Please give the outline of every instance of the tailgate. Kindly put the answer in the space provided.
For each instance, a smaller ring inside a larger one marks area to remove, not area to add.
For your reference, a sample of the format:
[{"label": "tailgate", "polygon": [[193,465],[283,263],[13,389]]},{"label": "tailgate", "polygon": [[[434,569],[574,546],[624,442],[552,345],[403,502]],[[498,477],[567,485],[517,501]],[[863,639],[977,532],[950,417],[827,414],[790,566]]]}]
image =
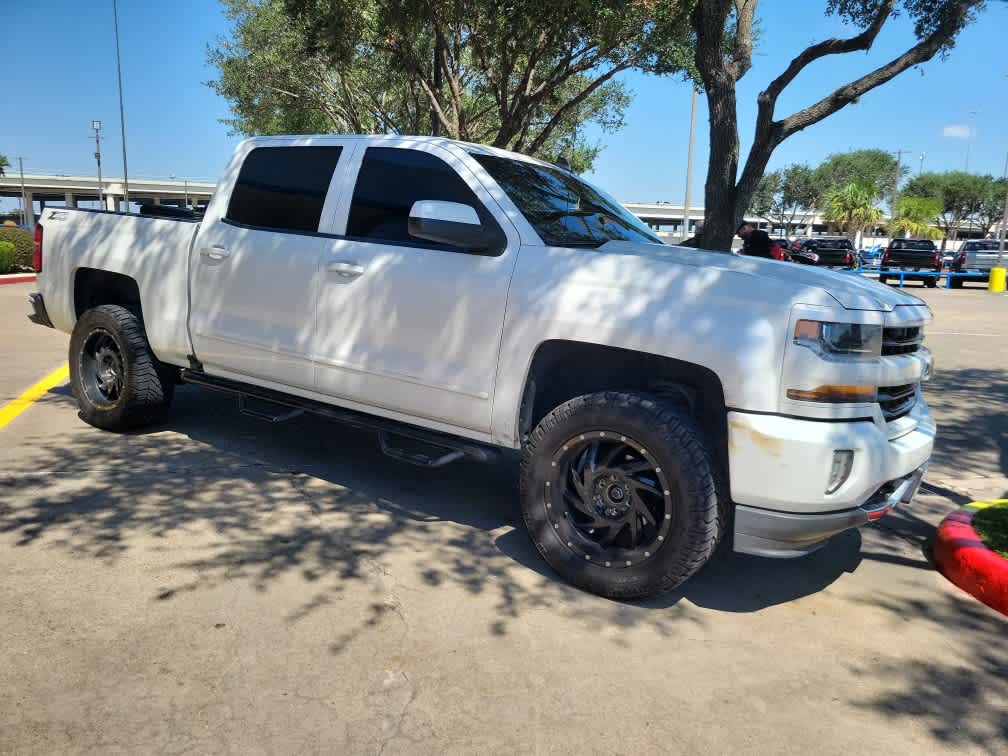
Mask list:
[{"label": "tailgate", "polygon": [[907,251],[898,250],[890,252],[888,261],[885,267],[890,269],[894,268],[907,269],[927,269],[929,270],[934,268],[934,253],[927,251]]}]

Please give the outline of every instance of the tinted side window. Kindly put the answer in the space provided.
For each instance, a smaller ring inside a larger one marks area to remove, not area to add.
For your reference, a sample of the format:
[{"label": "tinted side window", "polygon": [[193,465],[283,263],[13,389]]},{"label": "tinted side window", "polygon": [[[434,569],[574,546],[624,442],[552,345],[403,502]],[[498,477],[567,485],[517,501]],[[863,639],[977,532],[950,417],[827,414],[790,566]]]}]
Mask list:
[{"label": "tinted side window", "polygon": [[351,204],[346,232],[347,236],[378,241],[409,244],[448,250],[452,247],[412,237],[408,232],[408,217],[413,204],[419,200],[436,200],[460,203],[475,207],[483,225],[496,226],[495,222],[469,187],[448,164],[432,154],[410,149],[384,148],[371,147],[367,149],[361,166]]},{"label": "tinted side window", "polygon": [[226,218],[244,224],[281,230],[302,231],[317,231],[326,194],[341,153],[342,147],[330,146],[326,147],[266,147],[253,149],[246,157],[231,196]]}]

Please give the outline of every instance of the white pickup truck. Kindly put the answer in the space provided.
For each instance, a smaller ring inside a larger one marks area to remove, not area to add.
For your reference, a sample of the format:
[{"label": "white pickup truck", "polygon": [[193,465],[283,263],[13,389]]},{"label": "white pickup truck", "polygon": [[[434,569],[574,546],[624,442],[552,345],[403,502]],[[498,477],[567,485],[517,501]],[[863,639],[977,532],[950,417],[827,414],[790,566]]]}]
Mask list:
[{"label": "white pickup truck", "polygon": [[669,246],[606,194],[559,167],[497,149],[436,138],[351,136],[253,138],[240,144],[202,218],[159,218],[155,207],[134,215],[47,207],[36,237],[39,293],[32,295],[33,321],[71,333],[69,356],[72,386],[83,421],[116,431],[149,422],[166,409],[179,382],[234,392],[243,411],[274,422],[307,411],[378,430],[383,450],[402,461],[434,467],[462,458],[490,460],[503,448],[520,450],[522,517],[539,552],[562,577],[585,589],[613,597],[638,597],[673,588],[701,568],[722,541],[741,552],[774,557],[795,557],[817,549],[834,533],[872,521],[915,495],[931,455],[935,428],[919,386],[933,368],[922,340],[931,312],[920,300],[857,276],[767,260]]}]

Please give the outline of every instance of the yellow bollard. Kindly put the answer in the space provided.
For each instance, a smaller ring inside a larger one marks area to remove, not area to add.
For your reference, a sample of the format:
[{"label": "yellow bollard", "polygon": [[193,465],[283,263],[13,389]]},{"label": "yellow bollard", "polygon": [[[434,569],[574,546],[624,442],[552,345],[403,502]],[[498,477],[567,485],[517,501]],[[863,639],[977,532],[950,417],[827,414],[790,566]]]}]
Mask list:
[{"label": "yellow bollard", "polygon": [[988,291],[1004,293],[1006,290],[1006,268],[1002,267],[995,267],[990,270]]}]

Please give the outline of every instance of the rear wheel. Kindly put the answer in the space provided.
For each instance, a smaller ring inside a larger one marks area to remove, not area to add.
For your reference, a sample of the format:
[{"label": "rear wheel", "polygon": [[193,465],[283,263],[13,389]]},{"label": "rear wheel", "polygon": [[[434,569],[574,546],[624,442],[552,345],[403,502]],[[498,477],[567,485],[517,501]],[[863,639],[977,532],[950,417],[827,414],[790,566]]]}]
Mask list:
[{"label": "rear wheel", "polygon": [[887,277],[883,275],[879,275],[878,281],[882,284],[887,284],[888,280],[888,278]]},{"label": "rear wheel", "polygon": [[102,429],[118,431],[142,426],[158,418],[171,401],[175,384],[171,368],[159,362],[152,354],[141,323],[137,315],[123,307],[115,305],[103,305],[87,311],[79,318],[71,336],[69,354],[71,387],[78,404],[80,417],[86,422]]},{"label": "rear wheel", "polygon": [[957,289],[961,289],[963,286],[963,279],[953,277],[950,283],[950,288]]},{"label": "rear wheel", "polygon": [[553,569],[574,586],[611,598],[635,598],[671,590],[694,574],[714,552],[725,526],[718,505],[714,466],[699,430],[682,410],[651,397],[630,393],[607,392],[574,398],[550,412],[535,429],[523,453],[521,491],[523,517],[533,543]]},{"label": "rear wheel", "polygon": [[931,288],[935,288],[937,284],[937,278],[932,278],[931,277],[924,279],[923,283],[926,287]]}]

